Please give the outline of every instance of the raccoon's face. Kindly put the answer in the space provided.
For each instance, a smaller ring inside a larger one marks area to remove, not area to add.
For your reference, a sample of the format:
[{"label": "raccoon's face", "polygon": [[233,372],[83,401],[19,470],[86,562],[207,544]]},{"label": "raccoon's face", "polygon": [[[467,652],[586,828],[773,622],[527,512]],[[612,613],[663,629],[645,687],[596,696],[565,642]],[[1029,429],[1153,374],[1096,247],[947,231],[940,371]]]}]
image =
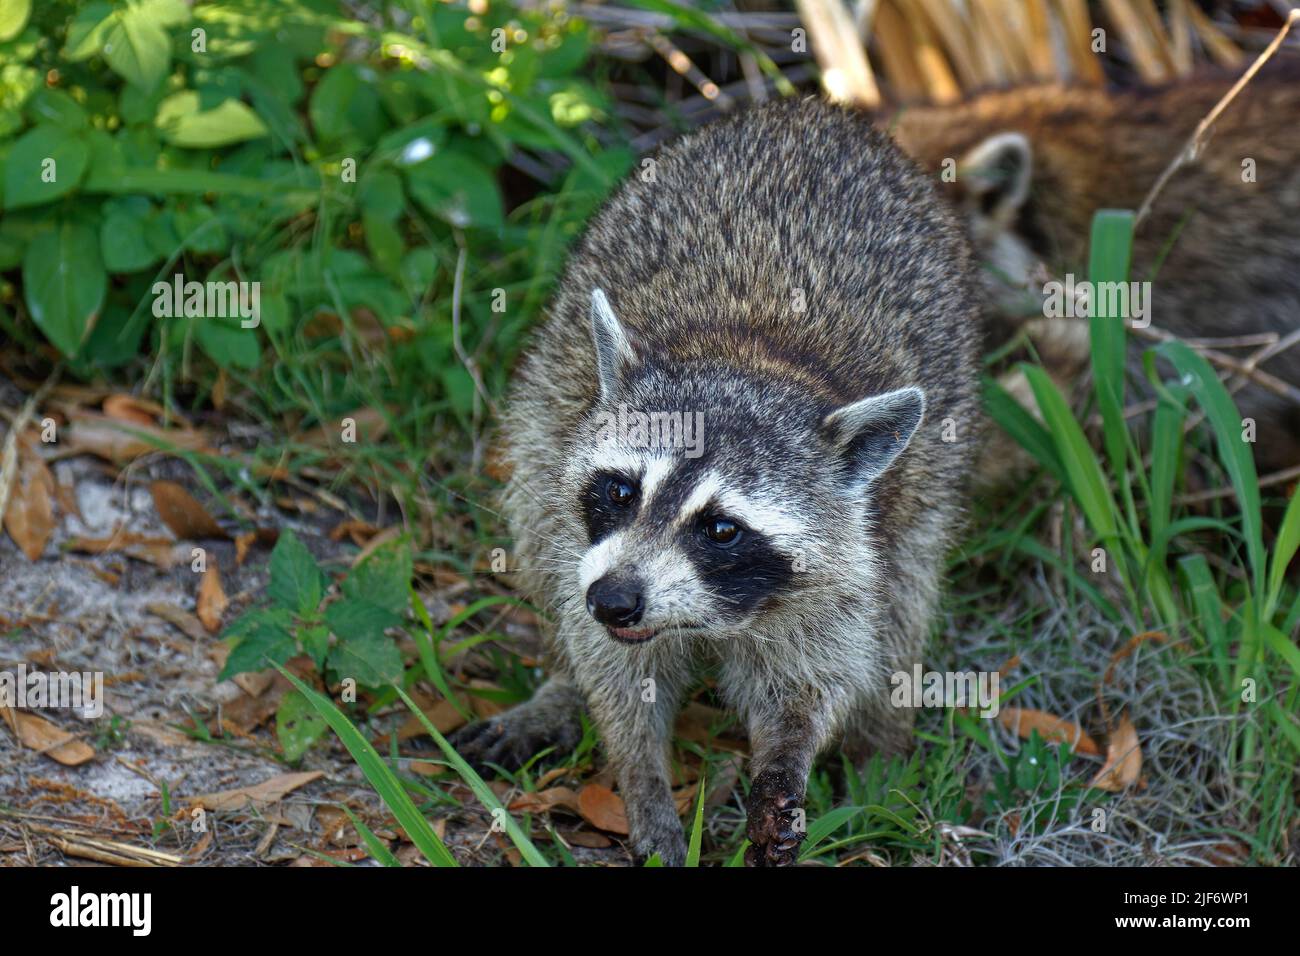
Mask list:
[{"label": "raccoon's face", "polygon": [[617,641],[638,645],[660,634],[724,636],[742,630],[762,615],[796,608],[797,602],[871,560],[862,550],[871,483],[905,447],[924,413],[920,389],[904,389],[831,410],[816,407],[794,386],[743,376],[733,368],[640,363],[599,290],[594,297],[593,320],[601,378],[601,394],[572,450],[565,486],[577,490],[571,503],[587,536],[575,582],[588,614]]}]

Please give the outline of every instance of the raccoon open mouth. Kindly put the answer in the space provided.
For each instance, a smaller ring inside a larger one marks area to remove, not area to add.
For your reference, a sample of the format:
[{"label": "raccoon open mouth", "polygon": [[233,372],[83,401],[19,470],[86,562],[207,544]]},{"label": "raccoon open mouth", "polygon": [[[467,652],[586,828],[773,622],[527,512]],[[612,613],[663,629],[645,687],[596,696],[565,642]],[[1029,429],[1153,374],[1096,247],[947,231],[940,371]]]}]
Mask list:
[{"label": "raccoon open mouth", "polygon": [[647,642],[658,633],[658,629],[652,628],[635,629],[631,628],[617,628],[607,625],[607,629],[612,636],[621,643],[633,645]]}]

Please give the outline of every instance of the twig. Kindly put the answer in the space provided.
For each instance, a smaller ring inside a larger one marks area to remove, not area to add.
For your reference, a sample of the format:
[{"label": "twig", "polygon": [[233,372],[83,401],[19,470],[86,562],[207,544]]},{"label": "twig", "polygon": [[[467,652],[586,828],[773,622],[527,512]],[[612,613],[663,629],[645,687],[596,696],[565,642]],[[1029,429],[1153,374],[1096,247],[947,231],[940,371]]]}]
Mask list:
[{"label": "twig", "polygon": [[1163,171],[1147,195],[1138,211],[1134,223],[1135,232],[1148,214],[1155,200],[1168,182],[1179,169],[1195,160],[1203,147],[1210,129],[1227,107],[1279,48],[1292,26],[1300,20],[1300,9],[1291,9],[1285,22],[1269,45],[1198,125],[1182,149]]},{"label": "twig", "polygon": [[[1178,505],[1192,504],[1235,495],[1235,489],[1231,487],[1225,487],[1206,491],[1184,494],[1175,498],[1174,503]],[[1300,479],[1300,465],[1296,465],[1259,477],[1257,484],[1262,488],[1285,483],[1293,479]]]}]

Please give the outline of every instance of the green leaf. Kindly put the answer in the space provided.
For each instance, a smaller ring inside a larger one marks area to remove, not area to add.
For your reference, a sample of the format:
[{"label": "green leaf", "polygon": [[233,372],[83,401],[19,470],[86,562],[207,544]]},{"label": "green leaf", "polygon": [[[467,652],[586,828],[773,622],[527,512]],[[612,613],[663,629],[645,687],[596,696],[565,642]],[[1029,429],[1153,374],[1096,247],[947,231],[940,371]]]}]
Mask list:
[{"label": "green leaf", "polygon": [[416,807],[397,777],[345,715],[328,700],[283,667],[279,667],[280,671],[311,704],[328,723],[356,761],[369,781],[413,843],[433,866],[458,866],[448,849]]},{"label": "green leaf", "polygon": [[96,0],[81,6],[69,27],[61,55],[72,63],[88,59],[101,51],[110,28],[115,24],[116,19],[112,5],[102,0]]},{"label": "green leaf", "polygon": [[31,10],[31,0],[0,0],[0,41],[8,41],[21,33],[29,18]]},{"label": "green leaf", "polygon": [[244,328],[239,318],[201,317],[194,320],[195,337],[207,355],[222,368],[254,369],[258,366],[261,356],[261,348],[256,331],[252,328]]},{"label": "green leaf", "polygon": [[71,192],[78,185],[86,171],[89,157],[89,149],[83,137],[53,124],[42,123],[24,134],[13,146],[5,163],[5,207],[10,210],[45,203]]},{"label": "green leaf", "polygon": [[123,209],[116,209],[106,215],[100,231],[100,246],[104,265],[110,273],[129,273],[144,270],[160,258],[149,246],[146,235],[148,224],[146,220]]},{"label": "green leaf", "polygon": [[24,298],[33,320],[53,345],[68,357],[76,354],[87,331],[102,306],[107,288],[107,277],[100,259],[99,242],[93,230],[87,226],[65,222],[35,238],[27,249],[23,264]]},{"label": "green leaf", "polygon": [[145,90],[153,90],[169,70],[171,62],[171,42],[167,34],[153,14],[143,7],[128,7],[115,12],[104,34],[102,50],[109,67],[129,83]]},{"label": "green leaf", "polygon": [[186,148],[215,148],[266,136],[269,130],[254,111],[240,100],[228,99],[215,108],[203,111],[199,110],[200,96],[196,91],[184,91],[168,97],[160,104],[155,123],[169,143]]},{"label": "green leaf", "polygon": [[334,609],[346,605],[336,604],[327,609],[326,616],[331,628],[341,639],[332,647],[328,656],[328,666],[341,678],[353,678],[361,685],[376,688],[385,686],[400,679],[403,672],[402,659],[394,641],[383,634],[366,633],[344,638],[336,627],[336,614],[330,614]]},{"label": "green leaf", "polygon": [[689,838],[685,866],[693,868],[698,867],[701,853],[703,825],[703,814],[705,799],[705,775],[702,770],[697,785],[697,801],[692,828]]},{"label": "green leaf", "polygon": [[355,600],[363,600],[386,610],[400,619],[410,607],[410,584],[414,571],[410,544],[400,539],[380,547],[351,570],[341,586],[343,594]]},{"label": "green leaf", "polygon": [[287,529],[280,535],[271,557],[268,593],[272,600],[281,607],[307,616],[315,612],[323,596],[327,581],[310,552],[293,531]]},{"label": "green leaf", "polygon": [[384,131],[384,125],[381,101],[371,82],[375,77],[371,69],[344,62],[329,69],[312,92],[309,104],[309,114],[314,131],[321,141],[331,143],[350,138],[358,139],[372,145]]},{"label": "green leaf", "polygon": [[410,196],[430,213],[457,227],[473,226],[493,230],[500,229],[504,223],[502,196],[495,178],[491,171],[479,161],[461,153],[448,150],[438,153],[423,162],[405,168]]},{"label": "green leaf", "polygon": [[290,632],[293,617],[283,608],[259,608],[245,613],[228,628],[222,637],[239,639],[227,659],[218,680],[224,680],[240,673],[260,671],[271,665],[285,662],[297,653],[297,642]]},{"label": "green leaf", "polygon": [[302,693],[295,691],[284,695],[276,714],[276,733],[286,759],[291,762],[299,760],[314,743],[328,730],[328,724]]}]

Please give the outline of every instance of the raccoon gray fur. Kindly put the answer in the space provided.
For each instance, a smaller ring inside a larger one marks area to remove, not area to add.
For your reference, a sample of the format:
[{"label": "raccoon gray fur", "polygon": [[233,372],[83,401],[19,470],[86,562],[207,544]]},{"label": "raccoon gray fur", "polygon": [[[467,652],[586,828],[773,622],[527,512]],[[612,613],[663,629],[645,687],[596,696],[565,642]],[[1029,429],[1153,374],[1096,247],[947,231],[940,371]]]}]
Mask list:
[{"label": "raccoon gray fur", "polygon": [[[957,174],[941,185],[972,237],[996,330],[1004,333],[1036,314],[1028,328],[1046,364],[1068,379],[1088,362],[1087,322],[1042,318],[1042,286],[1047,275],[1087,278],[1086,248],[1093,214],[1100,208],[1136,209],[1197,126],[1232,85],[1237,76],[1214,71],[1157,88],[1120,92],[1046,85],[988,93],[952,106],[906,108],[885,123],[905,150],[938,176],[947,160]],[[1151,325],[1183,338],[1225,338],[1272,332],[1284,338],[1300,325],[1300,57],[1281,55],[1266,65],[1219,117],[1197,158],[1174,174],[1135,233],[1131,279],[1152,281]],[[1257,420],[1256,458],[1266,470],[1300,464],[1300,404],[1254,383],[1246,383],[1235,396],[1241,415]],[[1294,387],[1300,385],[1300,344],[1261,361],[1259,369]],[[1139,348],[1133,348],[1133,379],[1141,386]],[[1244,362],[1255,349],[1222,349]],[[1134,337],[1136,345],[1147,349],[1156,343]]]},{"label": "raccoon gray fur", "polygon": [[[545,746],[572,747],[584,705],[599,730],[625,800],[634,855],[682,864],[686,843],[670,789],[670,736],[678,706],[705,668],[747,727],[752,749],[748,864],[792,863],[801,840],[799,807],[815,755],[837,743],[854,756],[909,747],[911,711],[889,706],[890,675],[919,662],[937,600],[945,557],[962,522],[963,486],[980,428],[976,381],[979,306],[966,241],[923,174],[864,115],[809,99],[766,105],[731,117],[669,145],[602,208],[571,257],[550,314],[516,375],[504,420],[503,455],[511,474],[502,497],[524,589],[555,618],[548,680],[530,702],[461,732],[456,745],[474,762],[515,766]],[[703,443],[695,450],[608,431],[620,412],[701,415]]]}]

